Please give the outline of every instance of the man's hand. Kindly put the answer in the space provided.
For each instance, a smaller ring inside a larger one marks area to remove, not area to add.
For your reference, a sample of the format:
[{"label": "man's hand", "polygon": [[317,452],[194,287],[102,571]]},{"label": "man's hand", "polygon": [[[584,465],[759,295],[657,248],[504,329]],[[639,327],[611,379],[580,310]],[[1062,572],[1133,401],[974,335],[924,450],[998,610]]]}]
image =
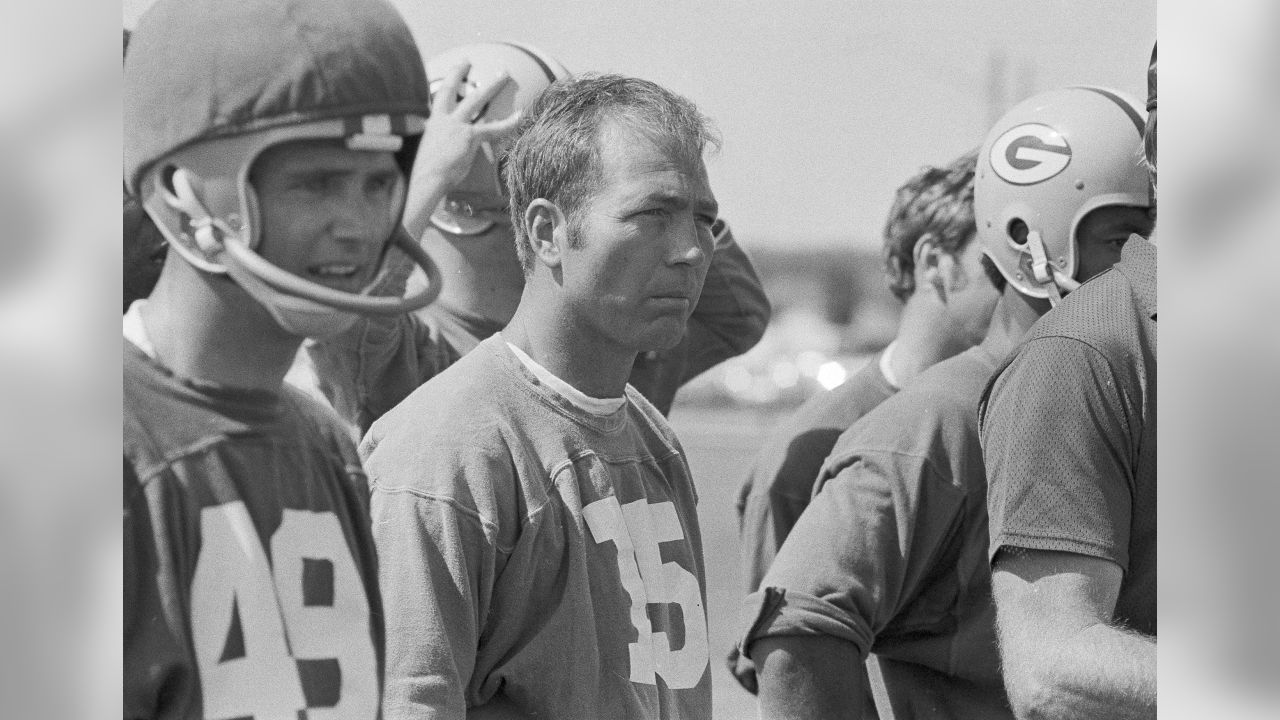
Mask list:
[{"label": "man's hand", "polygon": [[502,120],[477,122],[477,113],[510,83],[510,76],[503,71],[490,83],[468,93],[459,101],[459,95],[470,67],[468,62],[455,67],[434,95],[432,110],[416,160],[406,202],[404,225],[415,239],[419,239],[426,228],[430,216],[446,193],[466,177],[481,143],[494,141],[512,133],[520,119],[519,111]]}]

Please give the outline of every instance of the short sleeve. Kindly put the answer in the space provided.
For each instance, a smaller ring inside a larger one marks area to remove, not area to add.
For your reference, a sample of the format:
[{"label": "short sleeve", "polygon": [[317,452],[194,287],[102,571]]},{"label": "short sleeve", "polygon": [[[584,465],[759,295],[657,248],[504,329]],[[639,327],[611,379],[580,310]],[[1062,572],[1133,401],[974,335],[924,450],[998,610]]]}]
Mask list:
[{"label": "short sleeve", "polygon": [[932,559],[955,530],[963,502],[963,491],[940,478],[923,458],[899,453],[876,452],[856,455],[822,486],[783,545],[758,590],[745,600],[741,647],[749,657],[752,642],[767,636],[824,635],[840,638],[856,644],[865,658],[878,634],[891,623],[924,582]]},{"label": "short sleeve", "polygon": [[1099,351],[1086,343],[1063,337],[1045,337],[1028,342],[990,385],[981,407],[981,439],[989,480],[990,556],[1007,547],[1070,552],[1111,560],[1127,571],[1132,499],[1134,413],[1123,394],[1113,369]]}]

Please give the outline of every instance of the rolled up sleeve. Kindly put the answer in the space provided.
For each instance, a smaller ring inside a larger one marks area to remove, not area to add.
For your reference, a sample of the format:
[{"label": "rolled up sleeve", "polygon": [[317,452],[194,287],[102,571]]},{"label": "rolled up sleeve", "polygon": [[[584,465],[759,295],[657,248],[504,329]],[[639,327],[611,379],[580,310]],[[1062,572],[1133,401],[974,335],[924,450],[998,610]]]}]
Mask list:
[{"label": "rolled up sleeve", "polygon": [[878,635],[912,598],[929,571],[929,560],[954,528],[963,499],[961,490],[939,479],[921,458],[892,452],[858,452],[838,461],[829,460],[816,495],[784,543],[758,590],[744,601],[740,650],[749,657],[753,642],[767,636],[828,635],[854,643],[865,658]]}]

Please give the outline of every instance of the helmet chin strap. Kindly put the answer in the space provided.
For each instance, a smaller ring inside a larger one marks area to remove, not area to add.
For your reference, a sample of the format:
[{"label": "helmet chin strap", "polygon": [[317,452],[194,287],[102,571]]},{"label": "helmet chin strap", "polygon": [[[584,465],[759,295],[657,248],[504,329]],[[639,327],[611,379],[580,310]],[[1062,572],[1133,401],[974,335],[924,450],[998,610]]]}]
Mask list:
[{"label": "helmet chin strap", "polygon": [[1061,302],[1064,292],[1068,293],[1078,288],[1080,283],[1065,275],[1049,261],[1040,233],[1032,229],[1028,234],[1025,250],[1031,257],[1031,267],[1034,280],[1046,289],[1051,307],[1055,307]]},{"label": "helmet chin strap", "polygon": [[368,315],[399,315],[417,310],[433,302],[441,292],[441,276],[438,268],[423,248],[401,227],[397,227],[390,241],[408,256],[426,275],[426,285],[419,291],[405,298],[371,296],[366,293],[377,285],[389,272],[385,265],[374,280],[360,293],[344,292],[307,280],[275,266],[250,249],[247,240],[225,221],[210,214],[196,192],[199,179],[180,167],[172,176],[174,192],[164,191],[165,201],[190,219],[195,243],[205,257],[202,263],[189,252],[182,253],[203,270],[224,274],[229,270],[216,262],[236,265],[234,276],[246,272],[252,274],[255,285],[259,283],[282,295],[319,304],[335,310]]}]

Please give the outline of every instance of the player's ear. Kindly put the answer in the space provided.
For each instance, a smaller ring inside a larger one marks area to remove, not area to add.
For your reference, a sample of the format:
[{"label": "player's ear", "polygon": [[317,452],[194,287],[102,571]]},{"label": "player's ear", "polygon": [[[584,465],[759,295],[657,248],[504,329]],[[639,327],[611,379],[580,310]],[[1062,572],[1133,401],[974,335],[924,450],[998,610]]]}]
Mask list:
[{"label": "player's ear", "polygon": [[568,238],[567,218],[561,209],[554,203],[545,199],[539,198],[532,201],[526,209],[524,217],[526,232],[532,252],[539,262],[550,268],[558,268],[561,263],[561,251],[566,245]]},{"label": "player's ear", "polygon": [[942,303],[947,301],[947,278],[951,257],[940,245],[936,236],[931,233],[924,233],[917,240],[913,249],[913,257],[915,269],[917,291],[927,287],[932,288]]}]

